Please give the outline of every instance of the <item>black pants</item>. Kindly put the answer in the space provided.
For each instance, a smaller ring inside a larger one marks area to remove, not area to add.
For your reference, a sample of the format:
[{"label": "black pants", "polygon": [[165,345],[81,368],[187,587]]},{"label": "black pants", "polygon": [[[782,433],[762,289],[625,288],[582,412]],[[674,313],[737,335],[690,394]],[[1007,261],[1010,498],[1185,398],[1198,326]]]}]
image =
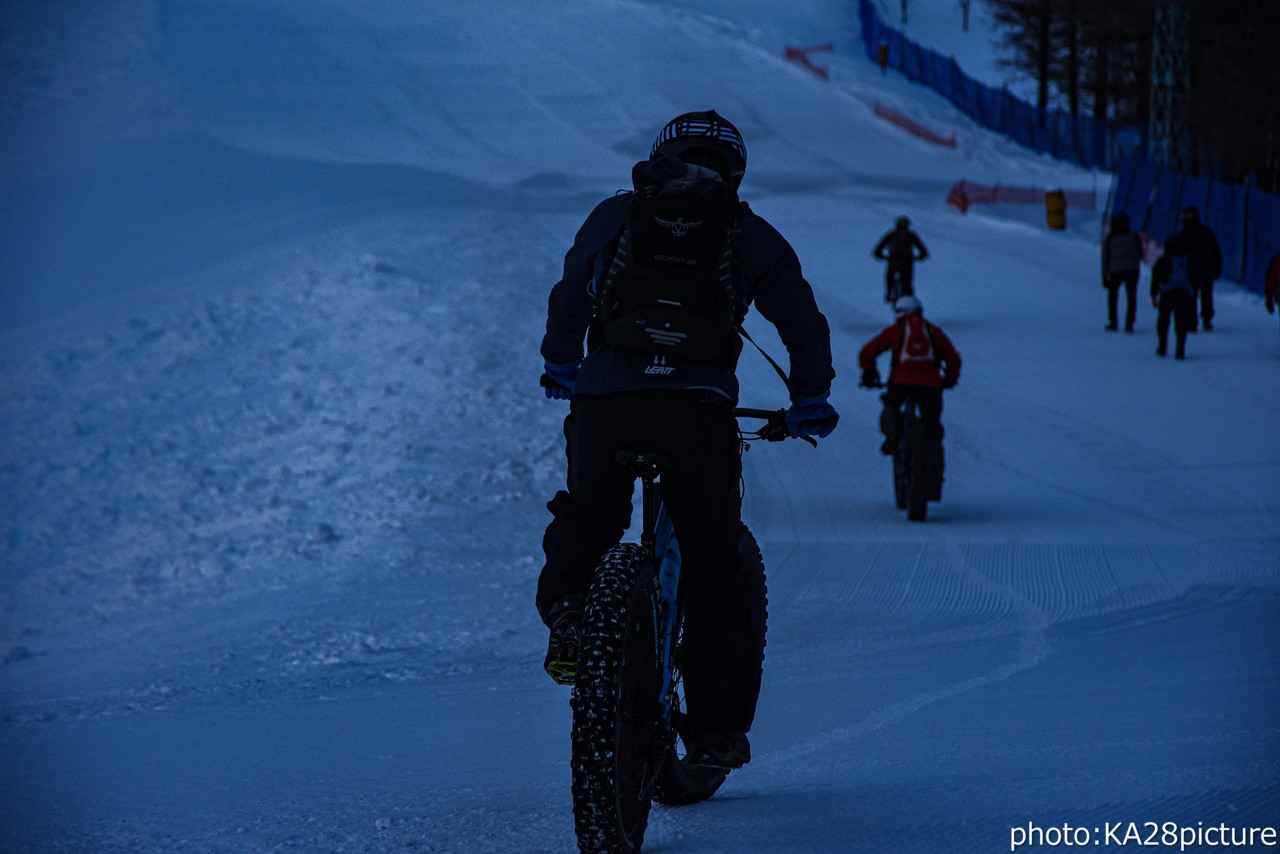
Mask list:
[{"label": "black pants", "polygon": [[1117,319],[1118,313],[1118,298],[1120,287],[1124,287],[1127,299],[1125,322],[1125,328],[1128,332],[1133,329],[1136,317],[1136,294],[1139,277],[1139,270],[1111,274],[1107,282],[1109,327],[1118,327]]},{"label": "black pants", "polygon": [[1175,333],[1175,355],[1180,357],[1184,355],[1186,338],[1195,321],[1195,298],[1192,293],[1182,290],[1169,290],[1161,293],[1159,298],[1157,322],[1158,352],[1164,354],[1167,350],[1168,331],[1171,317],[1173,322]]},{"label": "black pants", "polygon": [[547,609],[563,599],[584,596],[602,553],[621,538],[630,523],[634,485],[631,473],[614,460],[618,450],[658,452],[670,458],[672,468],[662,476],[663,501],[674,523],[682,554],[682,593],[685,599],[684,669],[689,728],[712,732],[745,732],[750,728],[759,691],[759,660],[751,623],[752,591],[737,555],[740,526],[740,446],[731,401],[713,392],[692,390],[652,390],[601,395],[575,395],[565,425],[568,462],[568,489],[557,493],[548,506],[554,517],[546,530],[543,543],[546,561],[538,583],[537,607],[545,619]]},{"label": "black pants", "polygon": [[913,270],[914,260],[910,258],[899,259],[890,257],[887,262],[885,285],[885,301],[892,302],[901,296],[913,295]]},{"label": "black pants", "polygon": [[1195,326],[1195,303],[1198,297],[1200,318],[1207,323],[1215,316],[1213,292],[1214,279],[1193,281],[1195,293],[1192,299],[1192,326]]},{"label": "black pants", "polygon": [[944,429],[940,420],[942,409],[942,389],[925,386],[890,384],[881,398],[884,405],[881,417],[881,428],[887,438],[897,438],[900,430],[901,420],[900,414],[903,403],[909,397],[914,397],[917,402],[918,413],[928,439],[940,442],[944,437]]}]

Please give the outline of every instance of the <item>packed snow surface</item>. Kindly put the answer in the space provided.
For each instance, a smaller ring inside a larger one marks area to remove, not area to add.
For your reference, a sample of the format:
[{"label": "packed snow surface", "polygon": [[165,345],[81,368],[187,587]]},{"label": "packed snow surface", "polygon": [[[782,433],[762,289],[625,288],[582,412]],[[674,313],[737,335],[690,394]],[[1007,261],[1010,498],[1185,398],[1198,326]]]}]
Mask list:
[{"label": "packed snow surface", "polygon": [[[712,106],[741,127],[751,157],[742,194],[794,244],[833,330],[841,427],[816,450],[800,442],[754,447],[745,459],[746,519],[762,543],[770,580],[769,652],[751,762],[706,804],[653,811],[646,849],[657,852],[982,852],[1007,850],[1017,829],[1072,826],[1103,837],[1109,826],[1270,827],[1280,823],[1280,395],[1276,320],[1235,283],[1219,283],[1216,331],[1191,336],[1185,362],[1154,357],[1154,312],[1141,300],[1136,334],[1107,333],[1098,259],[1099,212],[1071,209],[1069,230],[1051,233],[1035,207],[979,206],[963,216],[943,200],[956,179],[1107,192],[1111,176],[1060,165],[978,128],[938,97],[864,60],[852,4],[841,0],[502,0],[457,4],[402,0],[64,0],[5,5],[0,42],[0,774],[0,850],[7,852],[565,852],[574,850],[569,791],[568,696],[539,670],[546,637],[532,606],[546,501],[563,481],[562,405],[537,389],[546,295],[582,217],[621,186],[669,117]],[[926,524],[909,523],[891,501],[889,462],[878,453],[877,395],[857,387],[856,350],[888,321],[872,244],[905,212],[933,254],[917,271],[917,293],[964,355],[963,380],[946,398],[948,481]],[[951,0],[912,0],[914,36],[991,61],[982,19],[964,36]],[[783,407],[786,392],[761,357],[743,354],[744,406]],[[958,142],[937,148],[876,117],[879,102]],[[829,43],[827,80],[782,57],[785,46]],[[777,356],[783,348],[755,315],[747,329]]]}]

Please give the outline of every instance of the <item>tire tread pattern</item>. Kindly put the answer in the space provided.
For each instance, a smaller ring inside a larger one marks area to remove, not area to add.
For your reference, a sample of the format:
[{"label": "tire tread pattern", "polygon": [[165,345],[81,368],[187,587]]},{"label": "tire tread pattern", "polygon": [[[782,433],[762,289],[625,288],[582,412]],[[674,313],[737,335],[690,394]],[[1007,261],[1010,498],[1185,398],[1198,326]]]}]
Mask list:
[{"label": "tire tread pattern", "polygon": [[[572,700],[573,719],[571,772],[575,829],[581,854],[613,854],[639,851],[647,825],[650,780],[637,783],[626,777],[631,770],[619,755],[619,719],[624,675],[625,651],[633,608],[653,602],[652,563],[645,551],[635,544],[620,544],[605,553],[594,576],[583,617],[578,673]],[[630,804],[634,811],[628,828],[618,804],[627,796],[622,790],[635,785],[646,797]],[[653,673],[657,671],[656,654],[653,660]],[[657,687],[652,690],[656,704]]]}]

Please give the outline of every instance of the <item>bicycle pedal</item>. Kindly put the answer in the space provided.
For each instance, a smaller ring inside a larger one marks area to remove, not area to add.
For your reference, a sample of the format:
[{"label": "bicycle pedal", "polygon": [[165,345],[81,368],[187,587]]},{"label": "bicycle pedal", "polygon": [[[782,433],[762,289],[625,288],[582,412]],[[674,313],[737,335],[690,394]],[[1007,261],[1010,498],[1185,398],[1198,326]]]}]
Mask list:
[{"label": "bicycle pedal", "polygon": [[557,684],[564,685],[573,685],[576,681],[577,661],[555,660],[549,659],[544,662],[544,669]]}]

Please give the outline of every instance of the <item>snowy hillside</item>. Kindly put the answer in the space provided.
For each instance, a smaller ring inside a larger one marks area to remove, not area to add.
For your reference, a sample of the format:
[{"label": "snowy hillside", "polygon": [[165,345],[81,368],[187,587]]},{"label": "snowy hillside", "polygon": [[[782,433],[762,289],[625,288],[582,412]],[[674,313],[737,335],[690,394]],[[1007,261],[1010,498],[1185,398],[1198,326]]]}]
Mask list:
[{"label": "snowy hillside", "polygon": [[[1095,212],[1072,210],[1067,233],[1049,233],[1035,207],[978,206],[964,216],[944,202],[956,179],[1107,192],[1109,176],[1059,165],[976,127],[941,99],[863,60],[852,5],[841,0],[493,0],[475,5],[396,0],[65,0],[7,6],[0,15],[0,789],[0,852],[565,852],[575,850],[568,798],[568,696],[540,671],[546,636],[532,606],[546,502],[563,480],[562,405],[537,389],[546,296],[578,224],[596,201],[620,188],[665,121],[684,110],[715,108],[741,128],[750,154],[743,196],[793,243],[833,329],[841,427],[816,450],[797,442],[754,448],[746,458],[746,519],[761,541],[771,585],[769,652],[751,762],[705,805],[654,811],[646,850],[672,853],[1008,851],[1013,828],[1157,821],[1248,828],[1280,825],[1280,472],[1277,326],[1254,295],[1220,282],[1217,331],[1191,336],[1185,363],[1154,357],[1154,312],[1141,301],[1136,335],[1105,333]],[[899,214],[910,214],[933,256],[916,270],[918,294],[964,355],[964,378],[946,400],[948,475],[945,499],[921,526],[894,509],[873,394],[856,387],[855,351],[888,321],[872,245]],[[745,406],[785,406],[785,391],[762,358],[746,352],[741,368]],[[931,145],[874,115],[881,103],[957,140],[954,150]],[[828,43],[828,81],[783,58],[784,46]],[[951,0],[912,0],[913,15],[952,14]],[[769,325],[752,315],[748,330],[779,356]]]}]

